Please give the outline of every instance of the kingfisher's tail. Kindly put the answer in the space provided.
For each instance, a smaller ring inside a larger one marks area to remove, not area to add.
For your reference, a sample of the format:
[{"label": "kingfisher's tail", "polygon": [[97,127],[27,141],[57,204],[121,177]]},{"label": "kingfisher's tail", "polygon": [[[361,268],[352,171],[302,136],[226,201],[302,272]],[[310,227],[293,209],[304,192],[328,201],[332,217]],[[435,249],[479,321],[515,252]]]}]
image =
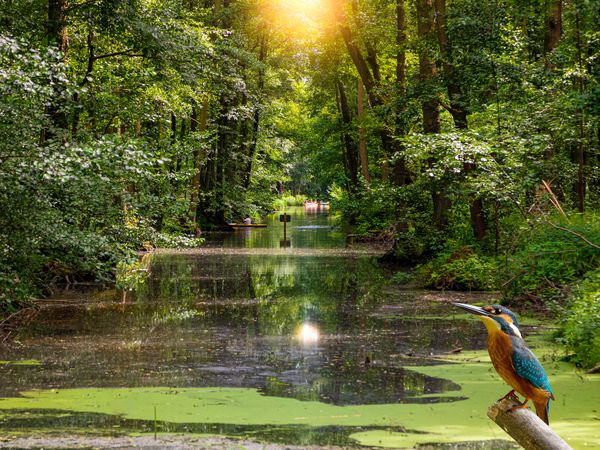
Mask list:
[{"label": "kingfisher's tail", "polygon": [[548,416],[550,403],[550,399],[547,399],[543,402],[534,402],[535,407],[537,416],[541,418],[546,424],[549,424],[549,420]]}]

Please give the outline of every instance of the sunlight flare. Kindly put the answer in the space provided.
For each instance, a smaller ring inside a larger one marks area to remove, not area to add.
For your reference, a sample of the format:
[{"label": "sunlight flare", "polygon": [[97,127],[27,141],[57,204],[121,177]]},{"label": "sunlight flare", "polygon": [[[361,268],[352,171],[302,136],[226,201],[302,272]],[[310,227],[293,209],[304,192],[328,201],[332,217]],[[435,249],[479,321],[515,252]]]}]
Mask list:
[{"label": "sunlight flare", "polygon": [[291,37],[295,37],[295,39],[302,39],[313,38],[320,33],[321,25],[326,8],[326,4],[325,0],[279,0],[270,4],[267,8],[268,12],[265,11],[266,15],[271,17],[273,23],[278,24],[279,30]]},{"label": "sunlight flare", "polygon": [[313,13],[319,9],[323,7],[322,0],[281,0],[281,4],[291,11],[295,11],[302,14],[309,14]]},{"label": "sunlight flare", "polygon": [[304,323],[299,330],[297,334],[298,339],[305,345],[314,344],[318,342],[319,338],[319,332],[318,328],[314,325],[309,323]]}]

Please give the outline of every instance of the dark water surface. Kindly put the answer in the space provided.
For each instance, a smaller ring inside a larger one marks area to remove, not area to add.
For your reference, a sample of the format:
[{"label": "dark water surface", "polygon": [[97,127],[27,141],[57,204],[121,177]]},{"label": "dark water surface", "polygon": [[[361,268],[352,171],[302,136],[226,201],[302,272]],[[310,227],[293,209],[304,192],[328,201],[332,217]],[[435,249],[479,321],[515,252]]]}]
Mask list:
[{"label": "dark water surface", "polygon": [[[423,293],[389,287],[390,272],[378,265],[371,249],[345,249],[345,234],[335,226],[334,219],[326,213],[306,214],[303,209],[295,209],[283,243],[283,227],[276,214],[268,219],[268,227],[210,236],[207,248],[194,251],[153,254],[148,283],[135,294],[80,288],[62,291],[41,303],[41,309],[31,323],[19,330],[12,343],[0,349],[0,361],[38,361],[35,365],[0,364],[0,396],[14,396],[23,390],[86,387],[138,387],[161,386],[192,387],[252,387],[265,394],[342,405],[430,402],[443,401],[434,394],[461,389],[450,380],[429,377],[411,370],[411,366],[436,363],[430,356],[448,352],[468,336],[473,348],[482,348],[482,330],[476,321],[456,320],[448,323],[439,319],[455,313],[444,303],[418,301]],[[151,425],[98,414],[62,414],[33,411],[0,417],[0,430],[37,428],[72,429],[91,426],[101,429],[116,427],[144,431]],[[344,437],[354,430],[290,428],[279,433],[269,429],[202,424],[183,427],[183,431],[207,432],[216,430],[232,435],[252,434],[272,441],[349,444]],[[182,426],[163,424],[163,428],[182,432]],[[460,400],[459,393],[444,401]]]}]

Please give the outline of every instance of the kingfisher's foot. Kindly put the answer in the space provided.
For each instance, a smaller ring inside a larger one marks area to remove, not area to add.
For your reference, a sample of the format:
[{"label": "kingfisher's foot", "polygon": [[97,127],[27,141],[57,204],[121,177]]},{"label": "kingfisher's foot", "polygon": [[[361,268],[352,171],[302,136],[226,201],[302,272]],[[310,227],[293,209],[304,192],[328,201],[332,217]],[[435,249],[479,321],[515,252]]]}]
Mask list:
[{"label": "kingfisher's foot", "polygon": [[498,401],[502,401],[508,398],[513,398],[518,400],[518,398],[515,393],[515,390],[512,390],[503,397],[498,400]]},{"label": "kingfisher's foot", "polygon": [[527,405],[528,399],[525,399],[525,402],[520,405],[515,406],[511,407],[509,411],[512,412],[519,409],[526,409],[530,408]]}]

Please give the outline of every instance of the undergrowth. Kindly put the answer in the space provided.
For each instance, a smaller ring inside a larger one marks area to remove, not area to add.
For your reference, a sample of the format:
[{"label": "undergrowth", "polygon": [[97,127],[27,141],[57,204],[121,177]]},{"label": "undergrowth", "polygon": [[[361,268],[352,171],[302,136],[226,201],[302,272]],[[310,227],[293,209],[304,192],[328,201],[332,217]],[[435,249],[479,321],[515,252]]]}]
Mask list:
[{"label": "undergrowth", "polygon": [[574,352],[574,362],[578,365],[584,367],[592,367],[600,364],[600,268],[589,274],[575,291],[572,297],[572,301],[565,315],[561,332],[562,337],[568,348]]},{"label": "undergrowth", "polygon": [[470,246],[464,246],[456,250],[443,253],[434,259],[418,267],[418,272],[426,287],[438,289],[467,290],[493,290],[497,288],[497,275],[498,267],[495,258],[478,255]]}]

